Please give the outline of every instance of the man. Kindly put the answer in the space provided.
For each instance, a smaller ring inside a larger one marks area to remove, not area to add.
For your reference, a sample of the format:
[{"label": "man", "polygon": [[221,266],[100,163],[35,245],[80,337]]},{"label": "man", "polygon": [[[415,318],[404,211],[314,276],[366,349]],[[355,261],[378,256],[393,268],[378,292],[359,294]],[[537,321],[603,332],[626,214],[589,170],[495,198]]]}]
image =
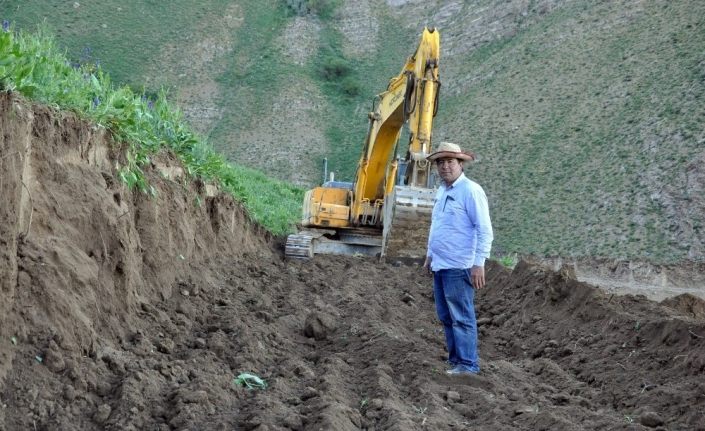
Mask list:
[{"label": "man", "polygon": [[442,182],[436,195],[428,243],[428,249],[424,267],[433,272],[435,304],[438,316],[444,328],[450,368],[446,373],[453,375],[478,373],[480,369],[477,348],[477,327],[474,306],[474,291],[485,286],[484,262],[489,256],[493,236],[487,198],[481,186],[467,178],[463,172],[463,162],[474,160],[474,155],[465,152],[456,144],[444,142],[427,159],[435,163]]}]

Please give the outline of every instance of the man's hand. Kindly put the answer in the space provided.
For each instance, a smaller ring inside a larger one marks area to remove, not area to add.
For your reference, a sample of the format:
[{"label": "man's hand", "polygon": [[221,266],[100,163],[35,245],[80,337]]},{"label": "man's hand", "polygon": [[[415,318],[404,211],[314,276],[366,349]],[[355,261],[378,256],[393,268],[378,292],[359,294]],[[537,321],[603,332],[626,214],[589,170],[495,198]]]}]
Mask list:
[{"label": "man's hand", "polygon": [[477,289],[481,289],[485,287],[485,276],[484,267],[480,266],[473,266],[471,269],[471,275],[473,288]]},{"label": "man's hand", "polygon": [[432,258],[429,256],[427,256],[424,262],[423,267],[425,269],[430,273],[431,271],[431,264]]}]

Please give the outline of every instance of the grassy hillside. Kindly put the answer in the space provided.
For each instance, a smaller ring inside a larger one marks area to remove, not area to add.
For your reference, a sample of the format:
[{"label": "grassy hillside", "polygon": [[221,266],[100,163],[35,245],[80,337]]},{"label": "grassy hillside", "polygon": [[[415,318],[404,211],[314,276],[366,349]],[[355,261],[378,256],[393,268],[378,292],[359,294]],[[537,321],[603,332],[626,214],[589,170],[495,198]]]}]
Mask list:
[{"label": "grassy hillside", "polygon": [[167,2],[137,2],[111,1],[90,2],[76,1],[43,1],[1,0],[2,19],[10,20],[18,28],[33,30],[41,23],[54,34],[71,59],[98,62],[109,72],[115,81],[140,87],[145,84],[143,79],[153,61],[160,56],[161,48],[169,44],[187,45],[195,23],[202,19],[212,17],[216,11],[221,10],[230,2],[226,0],[208,0],[195,2],[187,0],[171,0]]},{"label": "grassy hillside", "polygon": [[306,187],[321,180],[323,157],[340,179],[351,179],[366,130],[372,96],[381,91],[413,49],[422,25],[439,26],[442,40],[441,105],[434,133],[435,141],[452,140],[471,147],[480,158],[467,172],[485,187],[492,204],[497,251],[572,256],[592,255],[665,261],[705,257],[705,167],[705,96],[705,3],[696,0],[635,2],[625,0],[605,2],[549,0],[522,2],[492,0],[407,2],[320,0],[211,0],[204,2],[143,2],[130,8],[115,0],[90,3],[1,1],[3,17],[18,27],[31,28],[43,19],[75,62],[97,61],[119,81],[154,94],[163,85],[182,108],[188,121],[229,159],[264,171],[269,175]]},{"label": "grassy hillside", "polygon": [[692,196],[696,187],[688,185],[687,168],[704,151],[705,89],[705,4],[695,1],[665,2],[572,2],[512,38],[487,45],[462,61],[462,83],[446,101],[444,131],[472,144],[483,157],[471,172],[487,186],[493,202],[499,244],[506,249],[543,254],[565,255],[642,256],[662,261],[687,256],[702,258],[703,225],[702,221],[702,197]]},{"label": "grassy hillside", "polygon": [[[363,53],[355,58],[345,55],[335,13],[343,1],[213,0],[203,2],[142,2],[129,6],[118,0],[88,3],[3,0],[3,17],[17,27],[32,30],[40,23],[52,32],[73,62],[100,63],[116,82],[155,94],[161,88],[169,88],[171,97],[181,106],[187,119],[221,152],[232,160],[265,170],[275,177],[310,186],[322,178],[322,163],[324,156],[340,177],[351,181],[367,127],[367,114],[373,96],[385,88],[389,78],[398,73],[416,41],[417,30],[377,35],[385,41],[361,49]],[[397,19],[386,15],[386,28],[401,27]],[[297,50],[305,52],[303,62],[291,56]],[[292,29],[291,23],[298,19],[304,28]]]},{"label": "grassy hillside", "polygon": [[[354,58],[345,53],[338,21],[328,14],[316,15],[314,11],[302,17],[281,1],[243,1],[244,20],[234,36],[233,55],[227,68],[217,79],[223,92],[223,118],[215,123],[210,135],[221,151],[233,158],[264,169],[271,169],[272,174],[306,186],[321,180],[323,157],[328,159],[330,168],[342,179],[352,180],[368,124],[367,115],[373,96],[385,89],[389,78],[399,72],[416,39],[414,34],[406,31],[381,35],[387,39],[382,43],[376,42],[373,47],[363,47],[362,54]],[[392,17],[386,17],[389,27],[399,26]],[[268,159],[264,154],[274,154],[274,161]],[[399,53],[400,47],[404,47],[404,54]],[[336,10],[332,1],[330,11]]]}]

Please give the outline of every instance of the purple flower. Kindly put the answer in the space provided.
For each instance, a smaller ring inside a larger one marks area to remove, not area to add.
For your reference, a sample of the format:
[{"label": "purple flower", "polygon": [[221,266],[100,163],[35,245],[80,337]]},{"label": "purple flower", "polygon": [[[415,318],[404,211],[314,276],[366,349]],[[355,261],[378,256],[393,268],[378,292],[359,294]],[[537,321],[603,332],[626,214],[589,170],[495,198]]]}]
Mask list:
[{"label": "purple flower", "polygon": [[92,104],[94,109],[98,107],[100,104],[100,100],[98,96],[95,96],[93,99]]},{"label": "purple flower", "polygon": [[4,20],[3,19],[2,26],[3,31],[8,32],[10,27],[10,21],[8,20]]}]

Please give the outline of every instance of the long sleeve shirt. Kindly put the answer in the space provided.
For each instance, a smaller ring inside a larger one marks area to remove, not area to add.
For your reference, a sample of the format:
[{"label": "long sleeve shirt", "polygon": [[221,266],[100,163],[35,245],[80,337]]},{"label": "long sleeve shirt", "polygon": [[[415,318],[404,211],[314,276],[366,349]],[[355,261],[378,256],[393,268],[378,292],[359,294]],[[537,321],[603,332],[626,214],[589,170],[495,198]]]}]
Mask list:
[{"label": "long sleeve shirt", "polygon": [[493,235],[486,194],[480,185],[472,181],[462,173],[450,187],[442,183],[436,195],[432,216],[432,221],[429,235],[427,256],[431,257],[431,270],[436,271],[443,269],[465,269],[474,266],[484,266],[485,260],[489,257]]}]

